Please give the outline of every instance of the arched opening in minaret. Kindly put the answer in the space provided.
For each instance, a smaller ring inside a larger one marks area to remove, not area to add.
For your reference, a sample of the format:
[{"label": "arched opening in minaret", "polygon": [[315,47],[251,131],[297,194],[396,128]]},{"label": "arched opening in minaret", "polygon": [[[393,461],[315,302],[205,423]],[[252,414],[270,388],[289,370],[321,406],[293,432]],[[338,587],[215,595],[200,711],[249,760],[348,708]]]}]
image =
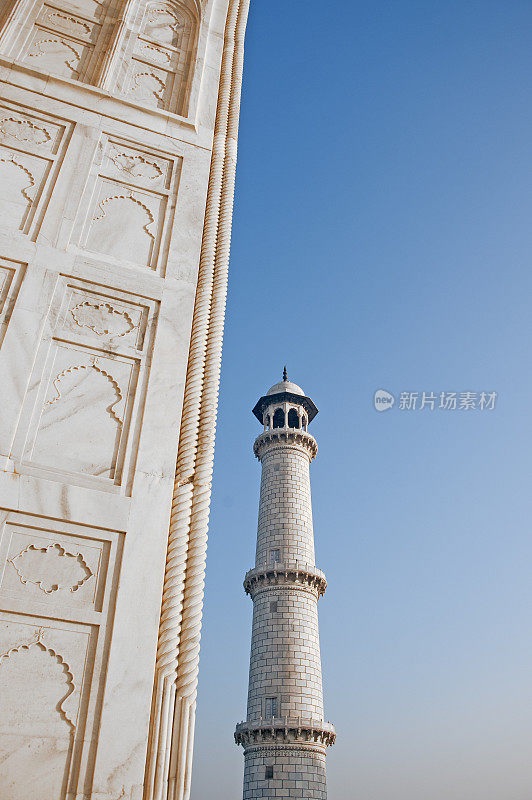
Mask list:
[{"label": "arched opening in minaret", "polygon": [[288,428],[300,428],[300,421],[298,413],[295,409],[290,409],[288,416]]},{"label": "arched opening in minaret", "polygon": [[283,428],[285,425],[285,413],[283,409],[279,408],[274,412],[273,423],[273,428]]}]

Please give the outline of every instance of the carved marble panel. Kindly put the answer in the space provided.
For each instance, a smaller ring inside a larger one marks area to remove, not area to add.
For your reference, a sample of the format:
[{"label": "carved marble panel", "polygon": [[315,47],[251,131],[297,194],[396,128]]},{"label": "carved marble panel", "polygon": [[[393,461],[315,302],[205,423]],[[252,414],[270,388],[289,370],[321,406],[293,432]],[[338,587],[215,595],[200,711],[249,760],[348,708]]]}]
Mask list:
[{"label": "carved marble panel", "polygon": [[64,9],[44,4],[37,18],[37,24],[43,27],[49,28],[51,32],[64,34],[70,38],[83,42],[94,43],[100,33],[101,27],[93,22]]},{"label": "carved marble panel", "polygon": [[24,275],[26,265],[7,259],[0,258],[0,347],[4,337],[16,300],[17,295]]},{"label": "carved marble panel", "polygon": [[105,11],[106,3],[99,0],[62,0],[61,5],[61,9],[69,9],[85,18],[97,20],[103,17]]},{"label": "carved marble panel", "polygon": [[135,265],[155,269],[162,236],[166,205],[166,197],[139,190],[105,178],[99,178],[96,186],[86,234],[86,249],[96,253],[104,254],[122,262],[126,261]]},{"label": "carved marble panel", "polygon": [[6,532],[6,543],[0,582],[0,594],[28,602],[36,602],[52,605],[64,603],[71,609],[76,608],[93,609],[100,612],[109,558],[109,542],[93,539],[87,539],[39,529],[33,530],[21,525],[8,525]]},{"label": "carved marble panel", "polygon": [[149,6],[143,23],[141,35],[153,41],[163,45],[176,48],[180,47],[182,38],[186,25],[185,20],[171,9],[164,4]]},{"label": "carved marble panel", "polygon": [[55,179],[67,146],[73,125],[69,122],[43,112],[38,112],[13,102],[4,101],[0,106],[0,224],[3,229],[17,230],[32,237],[37,233],[49,196],[49,190]]},{"label": "carved marble panel", "polygon": [[72,247],[98,254],[100,258],[123,265],[147,268],[163,274],[182,163],[181,157],[142,148],[134,142],[103,134],[98,144],[72,236]]},{"label": "carved marble panel", "polygon": [[15,150],[14,148],[0,146],[0,218],[4,226],[12,230],[28,231],[30,225],[51,167],[52,161]]},{"label": "carved marble panel", "polygon": [[140,60],[153,64],[154,66],[168,69],[172,68],[176,59],[174,51],[170,50],[155,43],[138,37],[135,47],[135,54],[138,55]]},{"label": "carved marble panel", "polygon": [[184,113],[183,105],[186,99],[187,85],[190,66],[194,62],[193,51],[195,44],[196,19],[184,8],[179,9],[170,3],[148,3],[143,19],[139,36],[135,44],[134,55],[129,71],[126,93],[142,104],[153,105],[170,109],[179,113]]},{"label": "carved marble panel", "polygon": [[124,352],[130,347],[138,351],[143,350],[148,325],[154,322],[155,308],[153,301],[145,300],[123,293],[105,291],[105,287],[94,287],[87,283],[70,279],[66,288],[59,320],[62,336],[90,338],[104,348]]},{"label": "carved marble panel", "polygon": [[33,32],[25,54],[22,61],[29,66],[34,66],[40,70],[72,79],[79,79],[92,51],[92,45],[72,38],[60,32],[55,33],[43,28],[36,26]]},{"label": "carved marble panel", "polygon": [[174,75],[173,73],[155,66],[144,63],[134,58],[132,61],[132,68],[130,72],[129,83],[126,94],[142,104],[164,109],[167,99],[171,91]]},{"label": "carved marble panel", "polygon": [[48,359],[44,393],[35,411],[33,427],[25,452],[25,460],[50,469],[99,477],[119,483],[137,383],[138,365],[135,360],[117,356],[108,356],[96,350],[61,342],[53,342]]},{"label": "carved marble panel", "polygon": [[102,164],[102,172],[120,180],[138,184],[150,189],[160,190],[169,188],[173,169],[173,162],[169,159],[159,155],[148,153],[114,138],[109,138],[106,144]]},{"label": "carved marble panel", "polygon": [[90,779],[94,761],[90,745],[98,725],[107,656],[106,631],[113,618],[122,547],[120,533],[14,512],[3,512],[0,530],[0,704],[0,794],[11,800],[45,799],[60,800],[76,795]]},{"label": "carved marble panel", "polygon": [[45,622],[39,618],[18,618],[14,615],[2,614],[0,618],[0,724],[0,783],[10,800],[28,800],[28,797],[57,798],[64,796],[65,773],[71,759],[84,683],[91,678],[92,664],[91,641],[94,637],[89,626]]},{"label": "carved marble panel", "polygon": [[65,126],[54,122],[46,118],[24,112],[14,107],[2,107],[0,111],[0,143],[9,146],[27,151],[31,151],[41,154],[55,154],[58,150],[61,139],[65,131]]},{"label": "carved marble panel", "polygon": [[72,276],[59,276],[54,292],[23,405],[11,453],[18,471],[84,486],[95,486],[106,491],[129,491],[135,457],[150,366],[152,344],[157,320],[158,302],[131,293],[100,285]]}]

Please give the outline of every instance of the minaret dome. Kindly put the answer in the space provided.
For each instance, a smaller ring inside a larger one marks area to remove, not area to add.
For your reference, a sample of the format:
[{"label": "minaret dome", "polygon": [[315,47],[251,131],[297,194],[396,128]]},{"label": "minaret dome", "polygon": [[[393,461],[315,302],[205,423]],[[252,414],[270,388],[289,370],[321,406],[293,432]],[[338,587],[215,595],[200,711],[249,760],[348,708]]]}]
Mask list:
[{"label": "minaret dome", "polygon": [[301,387],[287,379],[286,367],[285,367],[282,381],[273,385],[259,400],[253,409],[253,413],[264,426],[264,431],[280,428],[307,430],[308,425],[314,418],[319,411],[311,399],[307,397]]}]

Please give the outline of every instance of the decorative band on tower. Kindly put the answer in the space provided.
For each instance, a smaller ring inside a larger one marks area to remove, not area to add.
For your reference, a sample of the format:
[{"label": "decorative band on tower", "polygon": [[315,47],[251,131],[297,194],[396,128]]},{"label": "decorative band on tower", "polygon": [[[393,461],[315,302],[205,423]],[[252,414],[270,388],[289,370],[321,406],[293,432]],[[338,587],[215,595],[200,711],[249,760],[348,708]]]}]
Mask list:
[{"label": "decorative band on tower", "polygon": [[318,623],[317,602],[327,589],[325,575],[315,565],[309,467],[317,452],[317,444],[307,427],[319,410],[301,388],[287,379],[285,367],[282,382],[274,385],[257,403],[252,411],[265,428],[254,443],[254,452],[262,465],[262,472],[255,566],[245,575],[244,588],[253,601],[253,621],[247,710],[247,719],[236,726],[235,741],[244,747],[245,762],[243,800],[256,800],[268,798],[305,798],[309,800],[326,800],[325,748],[335,742],[334,726],[324,720],[322,678]]}]

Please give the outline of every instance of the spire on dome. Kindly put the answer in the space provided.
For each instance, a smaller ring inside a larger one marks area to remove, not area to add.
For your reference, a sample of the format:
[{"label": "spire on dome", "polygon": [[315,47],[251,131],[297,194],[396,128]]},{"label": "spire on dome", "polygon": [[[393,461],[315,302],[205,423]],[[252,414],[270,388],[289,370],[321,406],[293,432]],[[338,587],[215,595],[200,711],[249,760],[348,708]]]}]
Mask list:
[{"label": "spire on dome", "polygon": [[287,369],[285,364],[283,371],[283,381],[287,381],[288,380],[287,373]]}]

